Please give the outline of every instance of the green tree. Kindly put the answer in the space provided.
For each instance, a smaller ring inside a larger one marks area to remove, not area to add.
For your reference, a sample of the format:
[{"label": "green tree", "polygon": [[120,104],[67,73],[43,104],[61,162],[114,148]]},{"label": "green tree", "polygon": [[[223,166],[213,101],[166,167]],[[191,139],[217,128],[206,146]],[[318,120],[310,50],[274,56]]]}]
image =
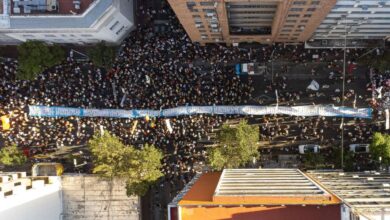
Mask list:
[{"label": "green tree", "polygon": [[112,135],[106,130],[102,136],[96,135],[90,140],[88,145],[93,157],[94,168],[93,172],[107,178],[111,179],[118,177],[126,180],[126,185],[127,195],[137,195],[141,196],[145,194],[150,186],[160,177],[162,176],[161,170],[161,161],[163,156],[162,152],[151,145],[147,145],[141,150],[135,149],[134,147],[125,145],[116,137]]},{"label": "green tree", "polygon": [[13,145],[7,146],[6,146],[0,150],[0,160],[1,164],[8,166],[16,166],[24,164],[27,160],[26,156],[25,156],[21,150],[20,151],[14,143]]},{"label": "green tree", "polygon": [[323,156],[321,154],[317,153],[309,152],[304,155],[304,165],[306,169],[316,169],[322,167],[324,167],[325,160]]},{"label": "green tree", "polygon": [[88,50],[87,53],[89,57],[96,66],[104,68],[107,70],[111,68],[116,56],[116,48],[114,47],[107,46],[105,42],[101,41],[93,47]]},{"label": "green tree", "polygon": [[390,163],[390,135],[378,133],[374,133],[371,145],[370,146],[370,151],[374,159],[374,160],[379,162],[379,157],[383,158],[382,159],[382,163],[386,165],[389,165]]},{"label": "green tree", "polygon": [[36,78],[36,76],[47,68],[49,68],[60,63],[64,60],[65,56],[65,51],[58,45],[49,46],[43,42],[37,41],[28,41],[23,43],[17,47],[18,51],[19,61],[19,68],[17,74],[17,79],[28,80],[32,80]]},{"label": "green tree", "polygon": [[[344,168],[342,168],[346,171],[354,171],[354,164],[355,160],[354,159],[355,155],[354,152],[353,152],[348,149],[349,150],[344,150]],[[341,169],[341,149],[339,148],[333,148],[331,154],[331,161],[334,165],[334,168],[339,169]]]},{"label": "green tree", "polygon": [[248,124],[246,120],[241,120],[239,124],[235,127],[231,127],[227,124],[223,125],[221,129],[217,135],[218,142],[217,146],[208,150],[208,162],[211,167],[216,170],[221,170],[224,168],[238,168],[244,166],[249,162],[252,161],[253,157],[258,158],[259,156],[258,146],[259,136],[259,130],[258,126],[253,126]]}]

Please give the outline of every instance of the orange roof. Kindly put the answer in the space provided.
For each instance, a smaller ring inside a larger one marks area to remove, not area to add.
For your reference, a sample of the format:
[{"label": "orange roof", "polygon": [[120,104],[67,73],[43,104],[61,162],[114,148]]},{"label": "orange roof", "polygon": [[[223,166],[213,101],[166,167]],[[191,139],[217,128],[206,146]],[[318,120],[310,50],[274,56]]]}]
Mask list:
[{"label": "orange roof", "polygon": [[[295,176],[294,177],[288,176],[285,178],[296,178],[296,181],[305,181],[304,184],[312,184],[311,188],[315,187],[316,193],[311,194],[306,192],[307,193],[300,193],[298,188],[298,193],[284,193],[282,192],[291,190],[291,186],[287,189],[282,189],[274,183],[272,181],[278,181],[281,177],[272,177],[272,172],[286,172],[288,175],[290,171],[280,170],[273,171],[267,170],[263,170],[259,172],[266,172],[265,175],[269,175],[268,179],[262,180],[265,178],[263,173],[260,173],[260,177],[257,175],[253,184],[262,184],[262,186],[253,185],[253,189],[244,188],[250,183],[246,183],[246,180],[243,180],[242,173],[238,178],[241,182],[243,188],[237,187],[234,182],[232,183],[230,177],[232,174],[227,174],[226,169],[222,175],[221,172],[205,173],[198,179],[178,204],[179,206],[194,205],[203,205],[207,206],[220,205],[292,205],[322,205],[339,204],[340,200],[335,196],[326,190],[319,186],[308,177],[300,173],[300,171],[293,171]],[[265,187],[266,189],[262,190],[261,194],[255,193],[251,194],[251,190],[256,190]],[[225,174],[228,184],[225,184],[225,189],[221,188],[224,176]],[[267,187],[273,187],[280,188],[275,190],[269,189]],[[259,174],[252,174],[245,178],[252,178],[253,176]],[[234,193],[228,191],[233,187]],[[228,185],[233,183],[232,187]],[[266,182],[271,181],[271,183]]]},{"label": "orange roof", "polygon": [[202,204],[209,204],[213,202],[213,195],[221,175],[221,172],[215,172],[211,173],[207,173],[203,174],[187,193],[179,203],[179,205]]}]

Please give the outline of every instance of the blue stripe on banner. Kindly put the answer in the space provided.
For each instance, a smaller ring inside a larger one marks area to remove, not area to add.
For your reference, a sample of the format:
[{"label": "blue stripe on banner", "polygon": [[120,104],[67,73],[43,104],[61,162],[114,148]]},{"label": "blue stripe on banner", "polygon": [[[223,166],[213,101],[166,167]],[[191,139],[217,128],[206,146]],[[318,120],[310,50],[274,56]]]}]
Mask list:
[{"label": "blue stripe on banner", "polygon": [[237,115],[255,115],[282,114],[296,116],[315,116],[338,117],[369,118],[368,119],[372,118],[372,108],[363,108],[357,109],[345,107],[325,106],[295,106],[291,107],[287,106],[280,106],[276,108],[273,106],[218,106],[214,105],[210,106],[189,106],[189,105],[166,109],[159,110],[137,109],[130,110],[118,109],[89,109],[51,106],[36,106],[29,106],[29,116],[48,117],[68,117],[72,116],[83,117],[98,117],[121,118],[139,118],[148,115],[151,117],[174,117],[182,115],[203,114]]}]

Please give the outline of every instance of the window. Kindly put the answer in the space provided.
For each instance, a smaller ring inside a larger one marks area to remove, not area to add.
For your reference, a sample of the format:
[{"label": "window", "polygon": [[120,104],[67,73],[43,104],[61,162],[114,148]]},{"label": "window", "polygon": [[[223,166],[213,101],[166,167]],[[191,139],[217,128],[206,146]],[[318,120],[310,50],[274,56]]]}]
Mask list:
[{"label": "window", "polygon": [[289,28],[296,26],[294,25],[284,25],[284,27]]},{"label": "window", "polygon": [[293,36],[299,36],[301,34],[299,33],[294,33]]},{"label": "window", "polygon": [[185,4],[187,4],[187,6],[189,9],[195,6],[196,6],[196,2],[190,1],[189,1]]},{"label": "window", "polygon": [[287,19],[287,21],[285,22],[289,23],[293,23],[297,22],[297,20],[291,19]]},{"label": "window", "polygon": [[291,32],[291,29],[282,29],[282,32]]},{"label": "window", "polygon": [[192,15],[193,18],[201,18],[201,16],[199,15]]},{"label": "window", "polygon": [[276,3],[275,5],[259,4],[243,5],[239,4],[241,5],[229,4],[229,7],[232,8],[277,8],[277,7]]},{"label": "window", "polygon": [[112,31],[119,23],[119,21],[116,21],[109,29]]},{"label": "window", "polygon": [[214,4],[214,2],[200,2],[200,5],[203,6],[213,6]]},{"label": "window", "polygon": [[307,23],[309,21],[305,19],[300,21],[302,23]]},{"label": "window", "polygon": [[193,6],[196,6],[196,3],[192,1],[190,1],[185,4],[187,4],[187,8],[192,12],[198,12],[198,10],[193,8],[195,7]]},{"label": "window", "polygon": [[304,17],[311,17],[313,15],[309,14],[305,14]]},{"label": "window", "polygon": [[116,33],[116,35],[118,35],[124,30],[125,26],[122,26]]},{"label": "window", "polygon": [[316,10],[316,8],[308,8],[307,11],[311,11],[312,12]]},{"label": "window", "polygon": [[297,1],[293,2],[293,5],[305,5],[306,3],[306,1]]},{"label": "window", "polygon": [[298,12],[303,11],[303,8],[291,8],[290,11],[297,11]]},{"label": "window", "polygon": [[47,37],[55,37],[57,36],[50,34],[48,34],[43,36]]},{"label": "window", "polygon": [[301,15],[297,14],[289,14],[288,17],[299,17]]},{"label": "window", "polygon": [[92,37],[94,35],[88,34],[81,34],[82,37]]},{"label": "window", "polygon": [[203,12],[206,13],[216,13],[215,9],[203,9]]},{"label": "window", "polygon": [[316,0],[313,0],[311,3],[311,5],[319,5],[320,1]]}]

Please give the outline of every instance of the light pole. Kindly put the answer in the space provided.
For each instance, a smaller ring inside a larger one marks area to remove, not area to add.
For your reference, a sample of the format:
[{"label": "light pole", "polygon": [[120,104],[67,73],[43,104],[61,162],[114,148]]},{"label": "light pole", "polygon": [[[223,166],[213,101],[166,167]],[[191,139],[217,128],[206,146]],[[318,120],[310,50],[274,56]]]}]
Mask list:
[{"label": "light pole", "polygon": [[273,57],[275,50],[274,48],[273,50],[270,57],[271,61],[271,81],[273,84],[274,80],[273,67]]},{"label": "light pole", "polygon": [[[344,26],[345,30],[344,41],[343,62],[343,70],[342,93],[341,106],[343,109],[344,105],[345,89],[346,67],[346,53],[347,35],[347,15],[345,15],[344,18]],[[344,113],[342,113],[341,124],[341,169],[345,168],[344,167],[344,125]]]}]

